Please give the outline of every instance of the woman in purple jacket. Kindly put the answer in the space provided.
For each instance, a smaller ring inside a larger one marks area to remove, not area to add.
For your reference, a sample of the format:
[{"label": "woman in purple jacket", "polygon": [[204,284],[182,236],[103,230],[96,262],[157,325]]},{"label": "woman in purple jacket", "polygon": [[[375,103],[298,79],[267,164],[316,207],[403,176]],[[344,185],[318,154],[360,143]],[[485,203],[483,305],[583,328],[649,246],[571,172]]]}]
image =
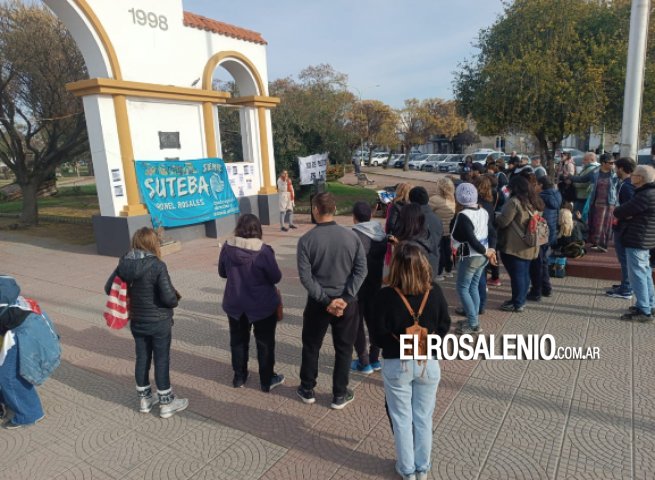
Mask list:
[{"label": "woman in purple jacket", "polygon": [[260,381],[262,391],[267,392],[284,383],[284,376],[274,373],[275,355],[275,332],[277,321],[277,309],[281,301],[275,285],[281,280],[281,273],[275,259],[274,251],[270,246],[263,243],[261,223],[257,217],[251,214],[247,214],[240,217],[235,230],[233,239],[228,240],[221,250],[218,268],[219,276],[227,279],[222,306],[229,318],[230,342],[234,374],[233,385],[236,389],[244,386],[248,377],[248,362],[251,325],[254,325],[254,334],[257,347]]}]

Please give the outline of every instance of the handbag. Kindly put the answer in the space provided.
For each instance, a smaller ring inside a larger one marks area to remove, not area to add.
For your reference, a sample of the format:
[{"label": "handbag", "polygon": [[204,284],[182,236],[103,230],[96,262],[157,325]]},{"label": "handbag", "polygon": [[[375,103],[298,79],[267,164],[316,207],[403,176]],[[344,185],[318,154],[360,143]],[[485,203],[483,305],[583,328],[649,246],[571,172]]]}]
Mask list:
[{"label": "handbag", "polygon": [[116,274],[113,280],[106,304],[103,316],[109,328],[116,329],[121,329],[125,327],[129,321],[129,298],[127,288],[127,283]]},{"label": "handbag", "polygon": [[280,290],[276,288],[276,292],[279,299],[279,303],[276,309],[276,315],[277,321],[279,321],[283,320],[284,316],[282,299]]}]

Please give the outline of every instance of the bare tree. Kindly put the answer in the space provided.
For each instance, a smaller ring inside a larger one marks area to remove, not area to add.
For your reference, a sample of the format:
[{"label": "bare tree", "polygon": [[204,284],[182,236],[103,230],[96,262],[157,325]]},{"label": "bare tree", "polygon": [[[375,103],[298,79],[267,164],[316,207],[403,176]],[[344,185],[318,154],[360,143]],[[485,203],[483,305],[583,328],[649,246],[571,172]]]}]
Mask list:
[{"label": "bare tree", "polygon": [[86,78],[87,74],[83,58],[69,32],[49,11],[42,7],[26,5],[14,0],[0,4],[0,158],[14,174],[23,194],[22,222],[32,224],[38,223],[37,193],[42,184],[55,176],[56,168],[64,162],[75,160],[77,156],[88,151],[88,140],[81,99],[76,98],[65,90],[65,83]]}]

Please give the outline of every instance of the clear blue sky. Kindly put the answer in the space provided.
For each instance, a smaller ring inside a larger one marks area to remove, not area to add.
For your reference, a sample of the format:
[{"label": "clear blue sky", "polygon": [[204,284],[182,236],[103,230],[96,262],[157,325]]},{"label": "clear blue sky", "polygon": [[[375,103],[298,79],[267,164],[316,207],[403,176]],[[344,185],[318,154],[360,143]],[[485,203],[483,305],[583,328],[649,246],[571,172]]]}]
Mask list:
[{"label": "clear blue sky", "polygon": [[452,98],[452,73],[461,61],[470,57],[474,50],[473,45],[480,29],[491,25],[503,9],[501,0],[283,0],[279,1],[261,0],[184,0],[185,10],[260,32],[267,41],[269,80],[295,75],[306,66],[329,62],[336,70],[348,75],[350,90],[357,95],[357,88],[363,97],[379,99],[395,107],[400,107],[404,99],[415,97],[420,99],[431,97]]}]

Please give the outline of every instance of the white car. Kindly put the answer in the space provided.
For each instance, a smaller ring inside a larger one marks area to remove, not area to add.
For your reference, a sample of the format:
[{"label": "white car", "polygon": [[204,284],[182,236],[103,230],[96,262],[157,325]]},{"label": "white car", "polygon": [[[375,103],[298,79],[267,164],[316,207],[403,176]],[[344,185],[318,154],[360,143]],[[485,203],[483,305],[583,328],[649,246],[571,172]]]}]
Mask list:
[{"label": "white car", "polygon": [[451,154],[431,154],[427,160],[422,167],[421,170],[426,171],[430,171],[434,172],[438,171],[438,165],[447,159]]},{"label": "white car", "polygon": [[405,156],[404,154],[394,154],[388,162],[387,167],[391,168],[395,168],[403,165],[404,164]]},{"label": "white car", "polygon": [[421,168],[425,163],[428,160],[429,156],[428,154],[420,154],[422,155],[418,155],[413,158],[408,162],[408,166],[410,170],[421,170]]},{"label": "white car", "polygon": [[373,154],[373,155],[370,160],[370,166],[377,166],[384,165],[387,161],[389,157],[389,152],[380,152]]}]

